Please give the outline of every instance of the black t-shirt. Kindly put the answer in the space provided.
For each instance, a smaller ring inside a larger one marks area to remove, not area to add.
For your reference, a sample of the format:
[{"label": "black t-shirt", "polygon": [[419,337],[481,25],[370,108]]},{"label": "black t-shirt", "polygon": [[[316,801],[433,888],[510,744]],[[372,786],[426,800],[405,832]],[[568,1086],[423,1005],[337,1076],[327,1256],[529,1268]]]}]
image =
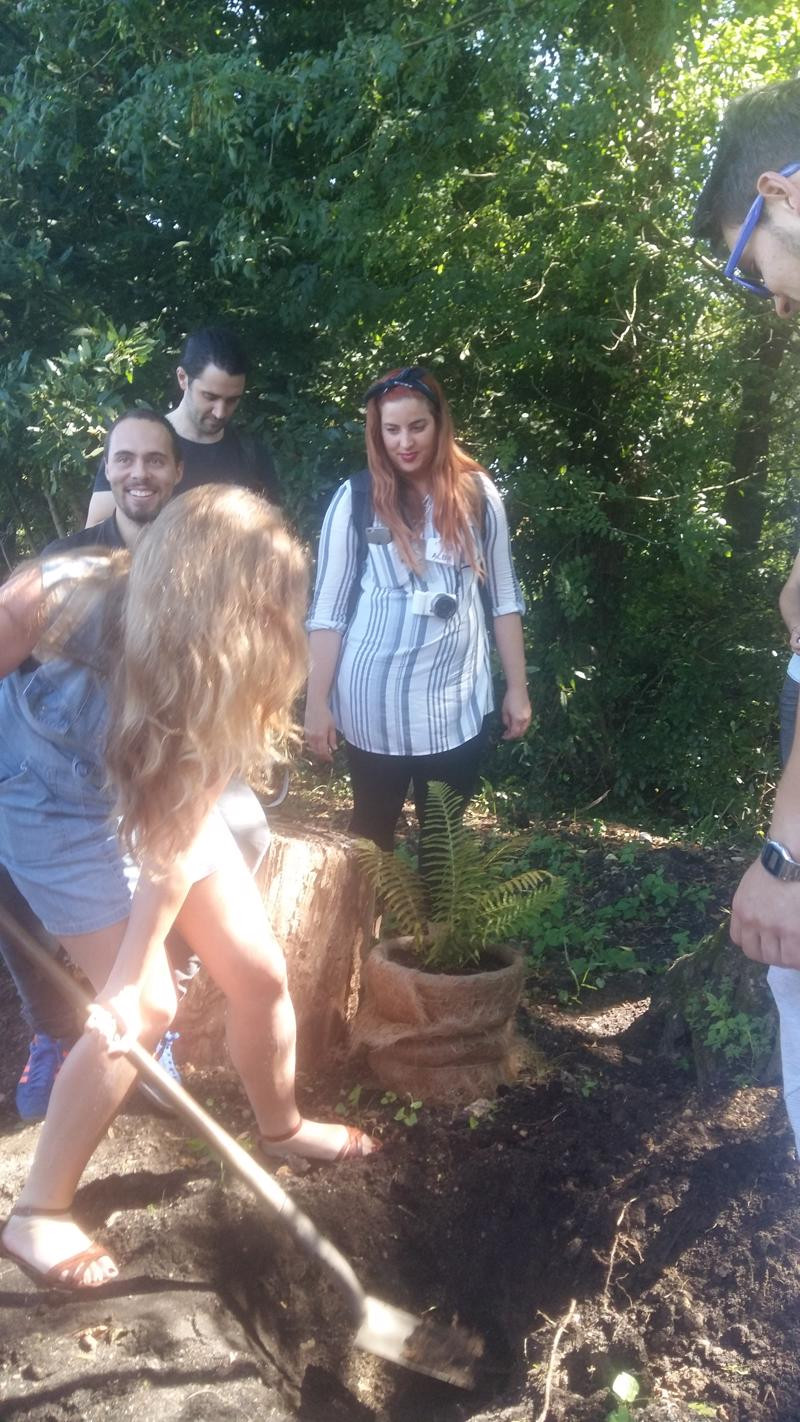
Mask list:
[{"label": "black t-shirt", "polygon": [[69,551],[82,547],[105,547],[115,549],[122,549],[126,547],[117,524],[116,512],[107,519],[96,525],[85,528],[48,544],[44,550],[43,556]]},{"label": "black t-shirt", "polygon": [[[256,492],[263,493],[273,503],[279,502],[276,471],[270,451],[263,444],[247,435],[240,435],[232,426],[226,426],[221,440],[209,443],[191,441],[178,434],[183,460],[183,476],[175,491],[176,495],[205,484],[229,484],[247,487]],[[104,459],[98,467],[93,492],[110,492],[110,487],[106,475]]]}]

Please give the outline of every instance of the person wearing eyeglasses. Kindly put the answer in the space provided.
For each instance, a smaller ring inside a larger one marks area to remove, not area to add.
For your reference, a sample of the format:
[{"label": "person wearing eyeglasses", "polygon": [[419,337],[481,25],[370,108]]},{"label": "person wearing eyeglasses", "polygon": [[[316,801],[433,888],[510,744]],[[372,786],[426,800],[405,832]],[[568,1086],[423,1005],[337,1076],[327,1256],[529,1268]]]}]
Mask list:
[{"label": "person wearing eyeglasses", "polygon": [[485,721],[493,705],[489,631],[493,633],[506,684],[501,711],[505,740],[524,736],[531,722],[521,616],[525,606],[513,567],[507,521],[501,497],[485,470],[456,442],[449,406],[439,382],[425,368],[414,366],[388,372],[371,384],[365,394],[367,470],[340,485],[326,514],[320,540],[315,593],[309,620],[311,667],[307,693],[305,732],[308,748],[323,760],[331,760],[339,730],[344,738],[353,791],[351,830],[389,852],[410,782],[418,818],[422,824],[428,782],[439,779],[452,787],[466,804],[474,792],[487,733]]},{"label": "person wearing eyeglasses", "polygon": [[727,249],[728,255],[723,274],[752,294],[773,301],[778,316],[788,319],[800,309],[800,80],[792,80],[746,93],[731,104],[726,112],[716,157],[697,204],[693,226],[693,236],[708,239],[716,250]]},{"label": "person wearing eyeglasses", "polygon": [[[693,233],[729,250],[724,274],[752,296],[772,300],[778,317],[789,318],[800,310],[800,79],[745,93],[727,109],[712,170],[698,201]],[[731,937],[750,958],[769,965],[768,980],[779,1010],[785,1103],[800,1153],[800,844],[800,737],[794,735],[776,795],[770,830],[760,854],[740,881],[732,904]],[[784,596],[781,610],[791,618],[793,610]]]}]

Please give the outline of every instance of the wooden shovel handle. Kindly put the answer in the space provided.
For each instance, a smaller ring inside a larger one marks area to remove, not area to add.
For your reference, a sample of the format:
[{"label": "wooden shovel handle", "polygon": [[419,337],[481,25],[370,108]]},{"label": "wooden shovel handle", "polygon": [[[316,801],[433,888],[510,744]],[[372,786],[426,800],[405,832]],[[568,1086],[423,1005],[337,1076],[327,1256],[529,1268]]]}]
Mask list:
[{"label": "wooden shovel handle", "polygon": [[[198,1132],[241,1180],[280,1217],[300,1244],[324,1265],[331,1269],[350,1298],[359,1321],[364,1311],[365,1291],[348,1261],[283,1190],[274,1177],[258,1165],[251,1155],[220,1126],[179,1083],[174,1080],[139,1043],[135,1041],[125,1053],[142,1078],[173,1106],[176,1112]],[[92,999],[63,966],[24,929],[0,903],[0,929],[56,986],[71,1003],[85,1011]]]}]

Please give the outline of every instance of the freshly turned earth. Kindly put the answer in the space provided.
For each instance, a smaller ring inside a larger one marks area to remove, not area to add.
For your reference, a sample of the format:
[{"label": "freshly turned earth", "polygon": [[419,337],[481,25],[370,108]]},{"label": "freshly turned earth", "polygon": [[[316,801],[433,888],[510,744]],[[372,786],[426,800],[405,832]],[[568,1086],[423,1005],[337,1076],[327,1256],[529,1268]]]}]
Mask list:
[{"label": "freshly turned earth", "polygon": [[[532,980],[520,1026],[530,1044],[520,1082],[491,1108],[456,1115],[423,1107],[414,1126],[398,1122],[356,1064],[345,1064],[302,1084],[304,1109],[332,1115],[356,1083],[363,1087],[353,1114],[386,1141],[379,1158],[279,1179],[351,1260],[371,1292],[413,1312],[460,1324],[484,1336],[485,1354],[475,1392],[466,1393],[353,1351],[347,1312],[328,1277],[295,1248],[289,1235],[173,1121],[132,1109],[115,1123],[78,1194],[76,1213],[115,1252],[123,1276],[99,1296],[74,1299],[39,1292],[10,1262],[0,1259],[0,1418],[40,1422],[157,1417],[165,1422],[290,1422],[533,1422],[546,1411],[547,1422],[605,1422],[615,1405],[609,1383],[623,1370],[634,1374],[643,1389],[631,1417],[666,1422],[711,1417],[727,1422],[793,1422],[800,1417],[799,1336],[800,1177],[776,1086],[720,1086],[702,1097],[673,1037],[665,1054],[664,1016],[647,1005],[659,978],[618,978],[571,1006],[558,1001],[565,975],[555,967]],[[26,1045],[10,982],[0,984],[0,1209],[7,1210],[21,1181],[38,1128],[18,1125],[12,1091]],[[672,878],[715,887],[702,918],[712,928],[743,865],[730,855],[653,844],[645,858]],[[250,1131],[250,1115],[236,1083],[222,1072],[188,1073],[187,1084],[234,1135]],[[599,900],[618,893],[620,870],[611,853],[625,835],[586,838],[585,872]],[[648,961],[673,959],[673,920],[648,928]]]}]

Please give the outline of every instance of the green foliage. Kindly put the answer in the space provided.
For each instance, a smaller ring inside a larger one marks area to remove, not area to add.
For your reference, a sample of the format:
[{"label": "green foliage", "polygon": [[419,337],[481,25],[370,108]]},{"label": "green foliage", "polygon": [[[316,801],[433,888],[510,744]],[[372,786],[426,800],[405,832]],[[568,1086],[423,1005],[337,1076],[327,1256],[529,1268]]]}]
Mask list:
[{"label": "green foliage", "polygon": [[372,881],[395,931],[411,938],[415,952],[425,967],[445,972],[477,964],[485,949],[509,936],[520,913],[520,896],[533,896],[541,902],[554,902],[561,889],[547,872],[528,868],[508,878],[507,865],[520,852],[520,841],[507,839],[486,850],[475,833],[464,825],[461,798],[441,781],[429,783],[424,828],[425,876],[399,853],[387,854],[369,841],[358,841],[357,856]]},{"label": "green foliage", "polygon": [[[586,839],[575,842],[545,834],[532,838],[524,852],[509,865],[513,870],[525,867],[531,857],[558,876],[565,889],[552,903],[534,898],[521,904],[515,927],[516,937],[525,944],[528,961],[532,968],[564,965],[565,985],[558,990],[561,1002],[579,1002],[585,993],[603,989],[614,976],[625,973],[651,976],[665,971],[664,942],[672,943],[676,952],[684,952],[695,943],[705,922],[711,890],[707,883],[684,882],[668,877],[662,864],[650,869],[652,851],[629,843],[609,852],[587,848]],[[678,922],[689,926],[669,931]]]},{"label": "green foliage", "polygon": [[[409,1097],[405,1102],[401,1102],[393,1114],[393,1119],[398,1122],[410,1127],[415,1125],[419,1118],[419,1113],[424,1103],[420,1100],[413,1100]],[[396,1092],[388,1091],[380,1097],[380,1104],[392,1107],[399,1101]]]},{"label": "green foliage", "polygon": [[718,1054],[727,1065],[738,1069],[742,1080],[749,1080],[766,1063],[773,1048],[775,1033],[773,1014],[769,1011],[761,1013],[747,1010],[734,1002],[734,987],[730,977],[722,977],[716,988],[702,988],[686,1001],[684,1011],[689,1027],[697,1033],[702,1044],[714,1054]]},{"label": "green foliage", "polygon": [[[74,342],[58,356],[34,360],[28,350],[16,359],[0,363],[0,441],[8,452],[4,476],[14,487],[20,507],[27,507],[31,527],[47,529],[47,538],[64,532],[79,520],[87,499],[86,461],[97,463],[101,455],[105,428],[130,401],[136,371],[150,361],[158,344],[158,333],[142,325],[117,330],[106,325],[103,329],[84,327],[71,333]],[[37,507],[37,494],[42,496],[49,515],[49,526],[43,523],[43,511]],[[35,547],[39,539],[35,534],[31,540]]]},{"label": "green foliage", "polygon": [[375,1100],[377,1093],[368,1091],[358,1082],[340,1099],[335,1108],[336,1114],[349,1119],[365,1119],[364,1109],[367,1105],[374,1115],[375,1105],[391,1109],[393,1120],[408,1127],[416,1124],[424,1103],[420,1100],[414,1100],[409,1096],[404,1099],[399,1098],[396,1092],[388,1091],[384,1092]]},{"label": "green foliage", "polygon": [[615,1397],[619,1399],[619,1404],[608,1414],[607,1422],[634,1422],[634,1413],[631,1407],[635,1404],[641,1390],[640,1382],[632,1373],[622,1372],[615,1376],[611,1385],[611,1390]]},{"label": "green foliage", "polygon": [[338,1102],[335,1108],[336,1113],[341,1116],[348,1116],[359,1109],[363,1092],[363,1088],[361,1084],[355,1084],[346,1094],[343,1099]]},{"label": "green foliage", "polygon": [[[458,432],[506,491],[528,611],[529,662],[538,722],[524,742],[501,746],[491,773],[517,811],[589,807],[603,797],[603,813],[690,821],[708,834],[761,822],[774,777],[774,705],[783,635],[772,608],[795,549],[794,349],[777,359],[771,314],[727,287],[686,235],[724,98],[745,87],[794,75],[800,67],[800,32],[790,0],[587,2],[580,0],[454,0],[218,7],[130,0],[25,0],[0,18],[0,536],[8,561],[83,518],[100,425],[125,400],[164,403],[183,332],[219,316],[240,327],[255,356],[243,417],[276,446],[290,513],[311,541],[333,486],[361,463],[360,396],[376,370],[414,359],[432,365],[452,395]],[[753,457],[743,454],[753,428],[769,440]],[[118,365],[103,355],[103,341],[129,349]]]}]

